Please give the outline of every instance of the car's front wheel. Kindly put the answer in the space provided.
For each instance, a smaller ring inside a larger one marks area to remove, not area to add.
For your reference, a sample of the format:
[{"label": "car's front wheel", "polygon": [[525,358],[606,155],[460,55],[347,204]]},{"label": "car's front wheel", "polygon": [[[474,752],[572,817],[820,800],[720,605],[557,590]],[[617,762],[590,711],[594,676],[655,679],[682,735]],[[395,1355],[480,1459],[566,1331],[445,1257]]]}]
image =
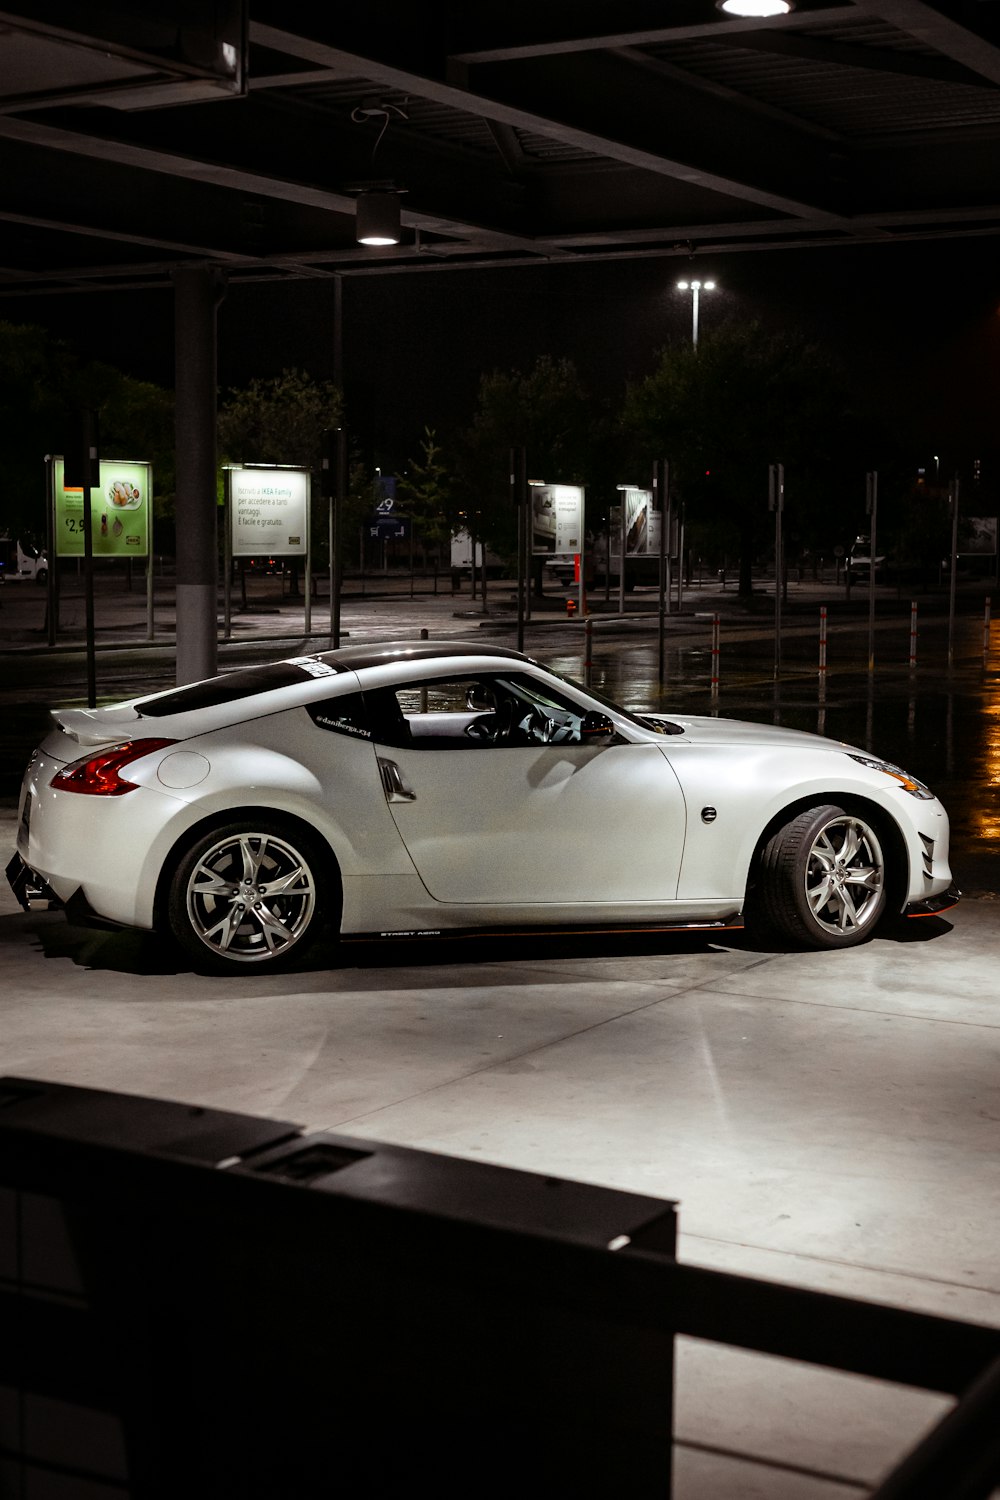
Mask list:
[{"label": "car's front wheel", "polygon": [[762,852],[758,874],[757,905],[762,917],[775,931],[795,944],[818,948],[849,947],[870,938],[886,907],[886,862],[878,833],[868,821],[831,804],[807,809],[788,822],[768,841]]},{"label": "car's front wheel", "polygon": [[255,967],[272,971],[299,959],[321,931],[330,912],[328,895],[324,888],[324,863],[319,848],[304,832],[268,818],[232,822],[204,834],[184,852],[175,869],[169,888],[168,913],[171,930],[183,949],[199,964],[221,972]]}]

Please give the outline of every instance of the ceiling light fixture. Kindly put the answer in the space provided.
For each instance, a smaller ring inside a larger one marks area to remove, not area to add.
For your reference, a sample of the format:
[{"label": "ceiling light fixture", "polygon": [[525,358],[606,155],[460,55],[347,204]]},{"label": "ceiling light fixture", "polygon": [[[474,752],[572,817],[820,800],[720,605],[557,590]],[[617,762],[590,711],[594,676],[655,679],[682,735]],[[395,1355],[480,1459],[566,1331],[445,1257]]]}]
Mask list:
[{"label": "ceiling light fixture", "polygon": [[766,18],[786,14],[794,8],[794,0],[717,0],[717,7],[729,15],[747,18]]},{"label": "ceiling light fixture", "polygon": [[371,246],[387,246],[401,243],[401,221],[399,197],[396,192],[378,191],[367,191],[361,193],[357,200],[356,219],[356,239],[358,243]]}]

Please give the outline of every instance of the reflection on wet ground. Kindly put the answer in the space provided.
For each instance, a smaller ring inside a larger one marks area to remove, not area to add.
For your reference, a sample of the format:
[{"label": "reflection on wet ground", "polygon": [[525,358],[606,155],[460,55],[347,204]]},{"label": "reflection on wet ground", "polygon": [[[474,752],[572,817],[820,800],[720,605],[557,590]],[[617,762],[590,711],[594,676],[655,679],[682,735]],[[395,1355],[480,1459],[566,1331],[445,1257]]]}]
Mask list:
[{"label": "reflection on wet ground", "polygon": [[[868,637],[865,625],[838,638],[837,656],[830,650],[826,679],[821,685],[815,635],[784,641],[780,678],[774,676],[773,638],[722,642],[719,691],[713,698],[710,638],[703,647],[683,647],[667,654],[663,684],[659,683],[657,644],[606,651],[598,640],[592,650],[591,684],[610,697],[638,709],[706,714],[776,724],[824,735],[877,754],[900,765],[930,786],[947,806],[952,824],[952,862],[957,884],[968,893],[1000,893],[1000,643],[995,630],[989,651],[982,652],[982,622],[958,622],[949,670],[945,621],[928,630],[915,671],[908,668],[908,642],[894,660],[876,655],[873,670],[868,671]],[[547,655],[546,664],[570,677],[583,678],[580,655]]]}]

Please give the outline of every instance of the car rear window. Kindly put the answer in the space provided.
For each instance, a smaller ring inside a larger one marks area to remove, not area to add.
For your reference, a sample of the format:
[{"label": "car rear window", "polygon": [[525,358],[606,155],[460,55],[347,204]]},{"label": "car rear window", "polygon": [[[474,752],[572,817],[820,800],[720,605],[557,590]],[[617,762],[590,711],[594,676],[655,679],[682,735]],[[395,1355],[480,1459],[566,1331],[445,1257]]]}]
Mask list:
[{"label": "car rear window", "polygon": [[299,684],[308,679],[336,675],[338,668],[315,655],[235,670],[221,676],[192,684],[136,702],[134,708],[144,718],[166,717],[174,714],[226,704],[285,687]]}]

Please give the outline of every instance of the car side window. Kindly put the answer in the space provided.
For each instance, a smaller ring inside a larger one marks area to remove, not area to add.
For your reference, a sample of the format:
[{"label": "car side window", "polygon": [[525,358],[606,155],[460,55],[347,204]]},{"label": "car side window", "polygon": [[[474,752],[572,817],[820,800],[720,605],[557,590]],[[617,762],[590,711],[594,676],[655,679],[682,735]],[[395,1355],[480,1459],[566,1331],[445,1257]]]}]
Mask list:
[{"label": "car side window", "polygon": [[365,696],[377,738],[383,744],[426,750],[517,747],[548,744],[612,744],[618,737],[606,716],[594,714],[526,674],[493,674],[430,678]]}]

